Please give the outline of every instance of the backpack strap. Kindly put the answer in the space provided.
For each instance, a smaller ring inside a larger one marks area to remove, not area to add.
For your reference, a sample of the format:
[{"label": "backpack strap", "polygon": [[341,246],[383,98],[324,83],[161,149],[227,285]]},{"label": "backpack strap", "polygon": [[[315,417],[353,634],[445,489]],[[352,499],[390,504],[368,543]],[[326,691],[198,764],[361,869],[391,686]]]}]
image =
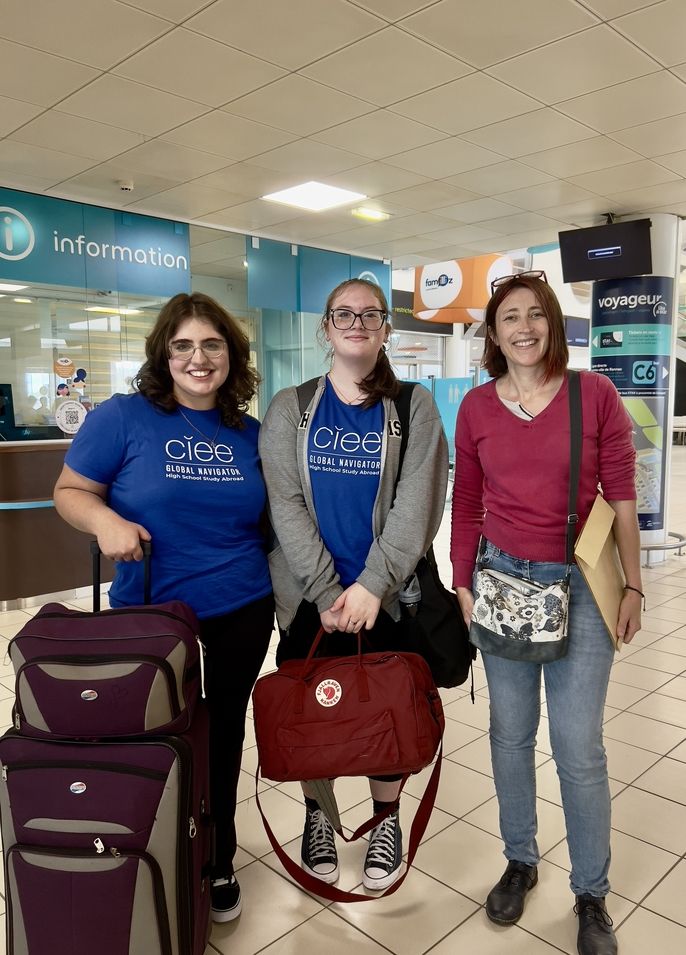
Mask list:
[{"label": "backpack strap", "polygon": [[409,430],[410,410],[413,392],[418,383],[415,382],[400,382],[400,392],[394,403],[397,411],[401,429],[401,442],[399,451],[398,466],[394,488],[394,499],[397,490],[397,486],[400,478],[404,458],[407,447],[409,436]]},{"label": "backpack strap", "polygon": [[299,411],[301,417],[299,427],[302,428],[307,424],[306,411],[314,396],[321,376],[309,380],[297,386],[296,391],[298,402]]}]

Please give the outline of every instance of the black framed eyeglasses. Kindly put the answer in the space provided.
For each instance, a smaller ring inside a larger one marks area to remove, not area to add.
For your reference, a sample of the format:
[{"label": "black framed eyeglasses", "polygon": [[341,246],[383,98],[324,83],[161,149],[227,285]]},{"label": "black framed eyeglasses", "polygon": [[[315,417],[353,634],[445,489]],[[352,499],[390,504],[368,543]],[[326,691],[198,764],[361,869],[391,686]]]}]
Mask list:
[{"label": "black framed eyeglasses", "polygon": [[374,331],[379,330],[383,327],[387,317],[386,311],[379,309],[367,309],[360,313],[356,313],[352,309],[344,308],[330,309],[329,316],[335,328],[342,330],[347,330],[352,328],[356,318],[359,318],[362,326],[366,330]]},{"label": "black framed eyeglasses", "polygon": [[541,270],[530,270],[528,271],[523,271],[509,275],[498,277],[490,283],[491,290],[491,294],[495,293],[496,289],[517,279],[526,278],[538,279],[548,284],[545,271]]}]

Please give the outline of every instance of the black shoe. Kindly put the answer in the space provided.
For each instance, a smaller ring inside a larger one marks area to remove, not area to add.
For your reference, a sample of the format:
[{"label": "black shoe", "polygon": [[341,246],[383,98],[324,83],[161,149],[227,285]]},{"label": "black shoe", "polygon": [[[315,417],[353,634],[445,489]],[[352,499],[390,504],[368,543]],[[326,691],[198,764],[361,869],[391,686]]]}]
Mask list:
[{"label": "black shoe", "polygon": [[530,890],[538,883],[537,866],[531,866],[515,861],[510,861],[503,875],[497,884],[488,895],[486,903],[486,914],[491,921],[499,924],[508,925],[517,922],[523,913],[525,897]]},{"label": "black shoe", "polygon": [[402,835],[399,822],[398,811],[387,816],[380,824],[373,829],[370,838],[363,869],[363,885],[369,890],[382,890],[387,888],[397,881],[400,875],[402,862]]},{"label": "black shoe", "polygon": [[236,878],[234,874],[229,878],[219,878],[211,881],[211,917],[214,922],[225,922],[233,920],[240,915],[242,907],[241,890]]},{"label": "black shoe", "polygon": [[617,955],[617,943],[613,928],[613,922],[607,912],[604,898],[595,897],[589,894],[584,894],[576,897],[575,912],[578,916],[579,922],[577,941],[577,947],[579,955]]},{"label": "black shoe", "polygon": [[338,860],[334,837],[334,830],[328,819],[320,809],[312,810],[307,807],[301,847],[301,863],[304,870],[327,884],[335,882],[339,873]]}]

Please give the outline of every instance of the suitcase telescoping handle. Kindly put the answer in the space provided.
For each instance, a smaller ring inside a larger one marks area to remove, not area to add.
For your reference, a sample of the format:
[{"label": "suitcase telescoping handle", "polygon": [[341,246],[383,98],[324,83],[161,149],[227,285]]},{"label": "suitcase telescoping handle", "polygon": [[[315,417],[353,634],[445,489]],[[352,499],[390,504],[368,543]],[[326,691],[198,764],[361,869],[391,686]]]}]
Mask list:
[{"label": "suitcase telescoping handle", "polygon": [[[100,612],[100,561],[101,551],[97,540],[90,541],[90,550],[92,558],[93,604],[93,612]],[[152,546],[150,541],[141,541],[141,545],[144,557],[144,588],[143,601],[146,605],[151,603],[151,558]]]}]

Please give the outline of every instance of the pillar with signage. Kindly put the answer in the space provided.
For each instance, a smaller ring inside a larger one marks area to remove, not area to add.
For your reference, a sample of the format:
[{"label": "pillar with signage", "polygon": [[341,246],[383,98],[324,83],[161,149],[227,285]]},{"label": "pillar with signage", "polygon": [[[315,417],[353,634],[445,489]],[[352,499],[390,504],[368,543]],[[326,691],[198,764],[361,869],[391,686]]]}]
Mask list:
[{"label": "pillar with signage", "polygon": [[[674,346],[676,297],[675,278],[678,273],[679,231],[677,216],[652,215],[651,237],[653,274],[594,282],[591,321],[591,369],[609,376],[617,388],[634,424],[634,441],[637,452],[636,486],[641,539],[644,546],[666,542],[668,532],[669,472],[671,454],[670,425],[674,395]],[[658,552],[650,552],[651,562],[661,559]]]}]

